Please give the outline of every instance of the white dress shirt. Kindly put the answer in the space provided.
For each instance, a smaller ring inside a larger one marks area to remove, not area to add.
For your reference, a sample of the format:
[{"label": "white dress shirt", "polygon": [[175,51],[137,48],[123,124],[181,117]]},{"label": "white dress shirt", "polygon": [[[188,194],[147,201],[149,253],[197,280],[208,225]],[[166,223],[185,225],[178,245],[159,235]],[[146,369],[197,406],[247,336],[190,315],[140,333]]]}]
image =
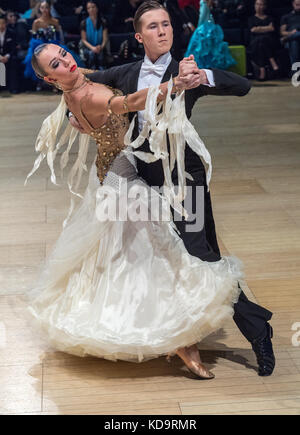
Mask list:
[{"label": "white dress shirt", "polygon": [[0,45],[3,46],[4,44],[4,42],[6,31],[2,32],[0,32]]},{"label": "white dress shirt", "polygon": [[[170,51],[157,59],[153,64],[146,54],[141,68],[139,76],[137,90],[145,89],[153,85],[158,86],[161,82],[168,67],[171,62],[172,58]],[[214,88],[215,84],[212,70],[203,69],[206,73],[209,84],[205,85]],[[144,115],[144,110],[138,112],[138,119],[139,131],[141,131],[143,126],[144,120],[143,113]]]}]

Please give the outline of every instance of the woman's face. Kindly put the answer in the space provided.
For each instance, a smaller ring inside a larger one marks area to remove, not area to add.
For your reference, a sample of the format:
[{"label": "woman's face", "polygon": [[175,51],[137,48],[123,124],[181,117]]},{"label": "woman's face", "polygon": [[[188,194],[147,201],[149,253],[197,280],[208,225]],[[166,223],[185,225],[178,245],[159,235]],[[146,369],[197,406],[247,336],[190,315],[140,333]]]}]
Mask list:
[{"label": "woman's face", "polygon": [[255,9],[256,13],[263,13],[265,9],[265,2],[262,0],[256,0],[255,5]]},{"label": "woman's face", "polygon": [[87,11],[90,17],[91,16],[97,16],[98,12],[98,8],[96,4],[92,2],[88,2],[87,5]]},{"label": "woman's face", "polygon": [[40,8],[41,14],[44,15],[50,15],[50,8],[48,3],[46,2],[42,2]]},{"label": "woman's face", "polygon": [[76,63],[72,55],[63,48],[57,45],[53,44],[48,44],[47,48],[44,49],[40,54],[38,58],[38,62],[40,66],[46,74],[45,81],[53,82],[55,81],[63,84],[73,82],[77,77],[79,73]]}]

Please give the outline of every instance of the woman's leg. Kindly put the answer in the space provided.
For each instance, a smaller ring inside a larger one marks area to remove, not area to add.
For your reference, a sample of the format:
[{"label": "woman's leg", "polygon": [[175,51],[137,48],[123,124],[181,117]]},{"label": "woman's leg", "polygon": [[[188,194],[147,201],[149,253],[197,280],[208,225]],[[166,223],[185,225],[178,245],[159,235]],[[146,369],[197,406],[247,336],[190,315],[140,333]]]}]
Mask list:
[{"label": "woman's leg", "polygon": [[280,70],[279,69],[279,67],[277,63],[273,57],[269,58],[269,60],[273,70],[276,71]]},{"label": "woman's leg", "polygon": [[279,67],[274,57],[275,51],[274,43],[273,42],[271,38],[272,37],[266,36],[262,38],[263,49],[266,57],[270,63],[274,71],[278,71],[279,69]]},{"label": "woman's leg", "polygon": [[256,78],[260,80],[264,80],[266,77],[266,72],[265,67],[266,61],[265,54],[263,48],[263,44],[261,43],[261,39],[257,37],[256,39],[252,41],[250,46],[251,54],[251,58],[252,60]]}]

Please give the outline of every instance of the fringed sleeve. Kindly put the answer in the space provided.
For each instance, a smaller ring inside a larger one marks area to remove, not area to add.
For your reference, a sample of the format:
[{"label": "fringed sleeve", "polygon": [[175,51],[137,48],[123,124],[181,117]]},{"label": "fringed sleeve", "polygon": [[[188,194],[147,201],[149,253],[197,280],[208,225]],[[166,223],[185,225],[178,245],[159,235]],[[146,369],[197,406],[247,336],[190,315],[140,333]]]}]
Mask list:
[{"label": "fringed sleeve", "polygon": [[[62,97],[59,106],[44,120],[35,143],[35,149],[39,154],[34,163],[32,170],[27,176],[24,185],[26,185],[30,176],[34,174],[39,167],[42,161],[47,157],[47,162],[51,172],[51,183],[58,185],[54,168],[54,163],[58,150],[68,143],[67,148],[61,156],[60,163],[61,172],[63,177],[63,171],[69,160],[69,153],[78,135],[79,137],[79,149],[77,158],[73,166],[70,170],[68,176],[68,186],[71,193],[76,196],[82,197],[78,192],[83,171],[87,171],[86,162],[87,155],[90,137],[89,135],[80,133],[68,123],[68,124],[57,143],[57,139],[64,122],[67,107],[63,95]],[[63,223],[64,228],[67,222],[71,215],[74,208],[74,198],[71,196],[71,202],[67,218]]]},{"label": "fringed sleeve", "polygon": [[[157,98],[160,91],[159,87],[150,87],[147,97],[145,111],[144,115],[145,123],[142,130],[137,138],[131,142],[131,138],[134,126],[135,120],[134,118],[125,137],[125,144],[134,148],[135,151],[131,151],[136,157],[148,163],[161,159],[164,173],[164,183],[163,194],[171,206],[183,216],[187,218],[188,214],[181,204],[186,196],[186,178],[193,179],[191,175],[185,171],[185,147],[187,143],[196,154],[208,164],[207,177],[207,182],[208,190],[212,171],[211,157],[203,142],[199,136],[195,129],[186,116],[184,92],[182,92],[172,100],[171,96],[172,84],[172,79],[168,84],[168,91],[166,99],[163,103],[156,104]],[[173,184],[171,175],[175,165],[177,162],[178,180],[177,194],[175,185]],[[143,152],[135,150],[144,143],[145,139],[148,139],[151,153]],[[167,134],[169,138],[170,148],[168,152],[167,139]]]}]

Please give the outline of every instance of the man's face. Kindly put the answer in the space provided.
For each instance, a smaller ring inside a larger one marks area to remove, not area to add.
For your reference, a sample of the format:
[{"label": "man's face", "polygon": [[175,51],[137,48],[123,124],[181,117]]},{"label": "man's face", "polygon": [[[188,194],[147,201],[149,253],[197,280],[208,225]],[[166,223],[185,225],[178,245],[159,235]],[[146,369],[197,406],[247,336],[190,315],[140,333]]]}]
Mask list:
[{"label": "man's face", "polygon": [[265,6],[265,2],[262,0],[256,0],[255,5],[256,12],[257,11],[262,13],[263,11],[264,13]]},{"label": "man's face", "polygon": [[173,43],[173,29],[170,20],[169,14],[164,9],[154,9],[143,14],[140,20],[140,31],[136,33],[136,39],[145,46],[144,48],[147,55],[152,61],[158,59],[162,55],[170,51]]},{"label": "man's face", "polygon": [[7,20],[8,24],[16,24],[17,20],[17,16],[13,13],[8,13],[7,16]]},{"label": "man's face", "polygon": [[0,32],[4,32],[6,29],[6,21],[4,19],[0,19]]},{"label": "man's face", "polygon": [[300,0],[294,0],[293,5],[293,7],[296,12],[300,12]]}]

